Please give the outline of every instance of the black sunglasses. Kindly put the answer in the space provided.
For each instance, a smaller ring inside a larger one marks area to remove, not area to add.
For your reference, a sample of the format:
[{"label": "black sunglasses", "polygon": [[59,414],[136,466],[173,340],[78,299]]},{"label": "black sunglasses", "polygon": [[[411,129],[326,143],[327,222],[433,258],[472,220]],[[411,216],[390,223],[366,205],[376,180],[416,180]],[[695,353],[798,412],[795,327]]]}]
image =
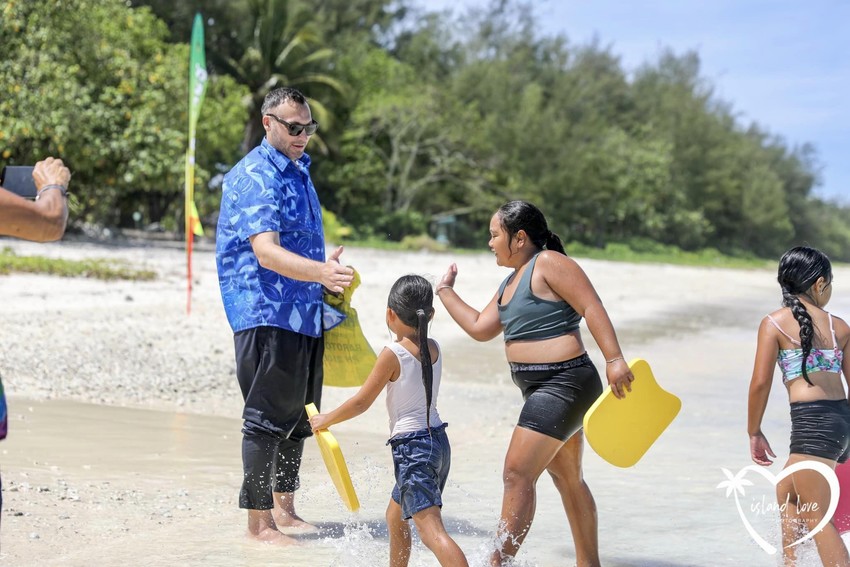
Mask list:
[{"label": "black sunglasses", "polygon": [[318,121],[313,120],[308,124],[304,124],[290,123],[271,113],[266,113],[265,115],[273,118],[278,122],[285,126],[289,135],[293,136],[297,136],[304,132],[309,136],[314,134],[318,128]]}]

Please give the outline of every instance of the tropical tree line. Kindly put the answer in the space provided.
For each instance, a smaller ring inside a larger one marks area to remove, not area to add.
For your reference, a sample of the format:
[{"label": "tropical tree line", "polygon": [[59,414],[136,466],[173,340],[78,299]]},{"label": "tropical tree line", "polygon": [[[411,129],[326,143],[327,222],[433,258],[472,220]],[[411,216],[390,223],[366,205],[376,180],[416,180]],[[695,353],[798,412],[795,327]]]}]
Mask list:
[{"label": "tropical tree line", "polygon": [[321,129],[312,143],[314,178],[324,205],[360,238],[401,238],[425,234],[449,238],[455,245],[482,246],[491,212],[506,199],[523,198],[539,204],[563,239],[600,247],[617,241],[639,249],[663,244],[691,250],[713,247],[728,253],[774,256],[793,243],[809,242],[838,259],[850,260],[850,207],[817,196],[820,167],[814,147],[790,144],[763,125],[741,121],[732,104],[719,98],[701,72],[698,54],[667,52],[629,73],[616,55],[599,41],[575,46],[566,37],[541,35],[531,4],[502,0],[455,17],[418,10],[407,0],[97,0],[5,0],[0,25],[0,162],[27,163],[47,154],[59,154],[74,168],[74,218],[100,226],[131,226],[137,219],[175,229],[182,226],[183,157],[187,133],[188,43],[193,14],[200,11],[206,20],[207,58],[211,79],[198,126],[196,199],[205,223],[214,224],[220,196],[220,176],[262,138],[259,107],[267,91],[281,85],[299,86],[308,96]]}]

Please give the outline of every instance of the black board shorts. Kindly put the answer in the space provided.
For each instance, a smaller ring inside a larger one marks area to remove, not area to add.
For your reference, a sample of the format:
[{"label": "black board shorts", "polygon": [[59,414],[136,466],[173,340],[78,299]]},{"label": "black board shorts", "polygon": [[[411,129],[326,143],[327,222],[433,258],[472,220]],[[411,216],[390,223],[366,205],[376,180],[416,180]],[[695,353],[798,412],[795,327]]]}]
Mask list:
[{"label": "black board shorts", "polygon": [[790,452],[819,457],[841,463],[847,461],[850,454],[850,405],[846,399],[838,400],[820,400],[805,402],[794,402],[790,404],[791,422]]},{"label": "black board shorts", "polygon": [[555,363],[510,363],[513,382],[520,388],[525,401],[517,425],[553,437],[562,441],[566,441],[581,428],[585,413],[602,393],[603,389],[600,376],[586,353],[571,360]]}]

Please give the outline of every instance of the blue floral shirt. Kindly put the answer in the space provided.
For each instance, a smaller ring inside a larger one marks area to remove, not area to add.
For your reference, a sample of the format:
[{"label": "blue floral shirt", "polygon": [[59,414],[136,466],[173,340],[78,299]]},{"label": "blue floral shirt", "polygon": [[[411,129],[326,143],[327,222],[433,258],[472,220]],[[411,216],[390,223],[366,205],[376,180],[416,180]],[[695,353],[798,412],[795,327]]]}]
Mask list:
[{"label": "blue floral shirt", "polygon": [[318,283],[293,280],[259,265],[249,239],[253,235],[265,232],[279,232],[281,247],[289,251],[320,262],[325,261],[325,247],[320,204],[309,174],[310,158],[306,153],[298,160],[292,161],[263,139],[262,143],[250,152],[225,176],[216,236],[216,261],[221,293],[227,318],[234,332],[262,326],[273,326],[315,337],[322,335],[323,286]]},{"label": "blue floral shirt", "polygon": [[2,379],[0,379],[0,439],[4,439],[7,435],[7,427],[8,425],[6,400],[2,382]]}]

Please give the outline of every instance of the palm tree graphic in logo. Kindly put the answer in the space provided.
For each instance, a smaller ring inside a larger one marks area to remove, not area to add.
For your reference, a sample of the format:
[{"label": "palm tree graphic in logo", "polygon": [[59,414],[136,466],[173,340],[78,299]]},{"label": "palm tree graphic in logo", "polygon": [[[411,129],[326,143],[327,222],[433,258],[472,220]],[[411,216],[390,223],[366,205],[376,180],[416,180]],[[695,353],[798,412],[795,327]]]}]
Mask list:
[{"label": "palm tree graphic in logo", "polygon": [[752,465],[746,466],[735,475],[729,470],[725,468],[720,468],[728,479],[716,485],[718,489],[726,488],[726,498],[734,494],[736,506],[742,521],[748,533],[759,546],[767,553],[771,555],[775,554],[777,549],[758,534],[753,527],[744,513],[739,498],[745,496],[745,486],[753,486],[752,482],[744,478],[748,472],[752,471],[761,475],[775,486],[782,479],[798,471],[807,469],[820,473],[826,480],[830,489],[830,502],[825,515],[815,527],[801,538],[791,543],[786,547],[793,547],[813,537],[830,522],[838,505],[840,489],[838,479],[833,469],[823,463],[816,461],[800,461],[782,470],[779,475],[775,476],[763,467]]}]

